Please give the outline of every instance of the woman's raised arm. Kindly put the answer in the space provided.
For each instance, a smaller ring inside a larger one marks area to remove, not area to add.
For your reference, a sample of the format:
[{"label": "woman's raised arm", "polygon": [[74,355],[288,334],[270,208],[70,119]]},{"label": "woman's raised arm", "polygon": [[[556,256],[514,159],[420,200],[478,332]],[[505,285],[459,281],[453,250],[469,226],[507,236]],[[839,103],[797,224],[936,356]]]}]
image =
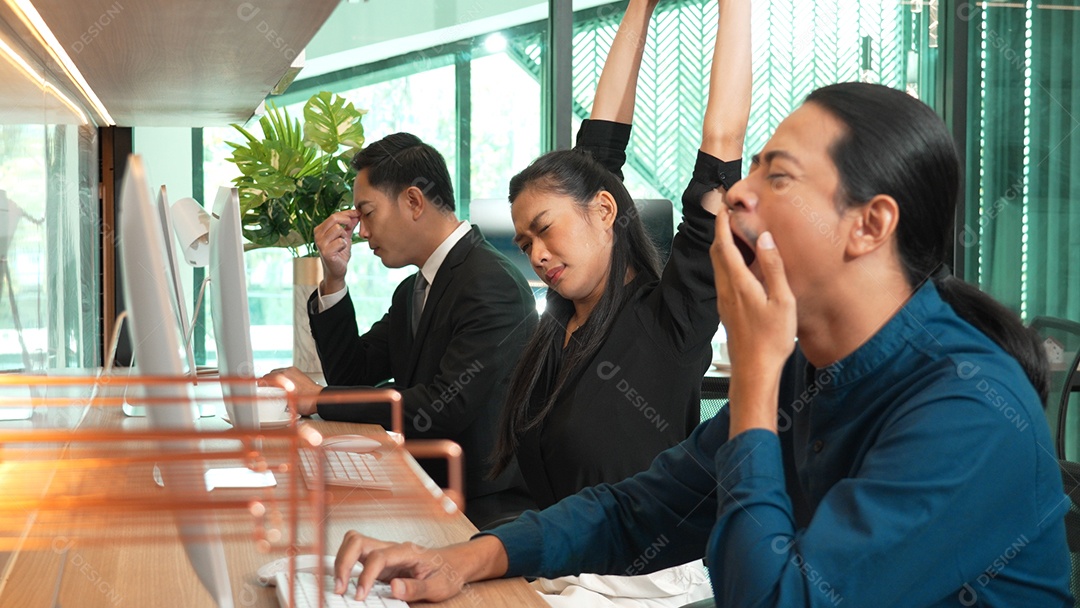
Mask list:
[{"label": "woman's raised arm", "polygon": [[654,10],[659,0],[631,0],[610,49],[598,82],[590,118],[594,120],[604,120],[627,124],[632,122],[635,104],[638,75],[647,36],[648,25]]},{"label": "woman's raised arm", "polygon": [[743,143],[750,113],[752,73],[751,54],[751,0],[718,0],[719,21],[711,71],[708,101],[704,119],[701,150],[721,160],[729,161],[741,158],[743,151]]}]

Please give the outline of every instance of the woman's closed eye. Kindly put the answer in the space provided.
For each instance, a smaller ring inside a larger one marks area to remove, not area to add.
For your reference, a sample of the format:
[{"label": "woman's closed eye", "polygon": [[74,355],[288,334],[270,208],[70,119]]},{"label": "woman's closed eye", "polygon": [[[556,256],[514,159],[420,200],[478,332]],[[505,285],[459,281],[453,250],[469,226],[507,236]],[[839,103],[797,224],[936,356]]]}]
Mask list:
[{"label": "woman's closed eye", "polygon": [[[527,241],[522,243],[518,246],[523,253],[528,254],[531,248],[531,241]],[[537,230],[536,233],[537,235],[541,235],[545,233],[551,226],[551,224],[548,224]]]}]

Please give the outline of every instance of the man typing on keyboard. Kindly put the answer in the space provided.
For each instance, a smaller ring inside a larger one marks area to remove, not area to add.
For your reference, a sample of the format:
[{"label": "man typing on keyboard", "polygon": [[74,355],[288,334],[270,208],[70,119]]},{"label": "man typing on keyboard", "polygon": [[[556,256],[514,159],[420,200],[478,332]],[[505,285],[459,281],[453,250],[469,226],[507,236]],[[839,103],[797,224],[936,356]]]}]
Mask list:
[{"label": "man typing on keyboard", "polygon": [[[494,480],[485,479],[506,388],[516,357],[537,325],[534,297],[521,273],[488,243],[478,228],[456,218],[453,189],[444,159],[436,150],[409,133],[396,133],[369,145],[355,155],[354,209],[334,214],[314,231],[326,277],[308,301],[310,325],[329,388],[390,384],[403,395],[405,431],[408,438],[447,438],[461,445],[465,455],[466,513],[477,527],[531,507],[516,466]],[[420,270],[397,286],[388,312],[362,336],[357,327],[354,309],[345,282],[353,232],[357,230],[374,254],[390,269],[413,265]],[[301,413],[333,420],[391,425],[389,409],[383,404],[314,404],[321,388],[295,367],[273,372],[262,380],[270,384],[283,377],[293,382],[302,396]],[[435,482],[445,481],[445,472],[425,466]]]}]

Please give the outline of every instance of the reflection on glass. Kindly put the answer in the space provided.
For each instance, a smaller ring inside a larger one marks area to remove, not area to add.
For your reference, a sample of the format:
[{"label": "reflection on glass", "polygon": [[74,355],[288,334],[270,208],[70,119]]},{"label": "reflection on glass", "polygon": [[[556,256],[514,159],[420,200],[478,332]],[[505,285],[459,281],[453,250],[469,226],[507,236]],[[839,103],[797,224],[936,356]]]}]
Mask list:
[{"label": "reflection on glass", "polygon": [[97,129],[68,125],[0,125],[0,370],[42,371],[54,367],[85,367],[98,364],[100,356],[97,350],[100,334],[98,259],[101,226],[97,196]]},{"label": "reflection on glass", "polygon": [[21,352],[24,369],[41,369],[46,358],[39,344],[35,344],[35,362],[39,365],[33,366],[19,314],[18,302],[15,298],[9,254],[20,223],[24,218],[34,225],[41,226],[45,219],[32,217],[16,202],[7,196],[7,192],[0,188],[0,301],[6,300],[14,329]]}]

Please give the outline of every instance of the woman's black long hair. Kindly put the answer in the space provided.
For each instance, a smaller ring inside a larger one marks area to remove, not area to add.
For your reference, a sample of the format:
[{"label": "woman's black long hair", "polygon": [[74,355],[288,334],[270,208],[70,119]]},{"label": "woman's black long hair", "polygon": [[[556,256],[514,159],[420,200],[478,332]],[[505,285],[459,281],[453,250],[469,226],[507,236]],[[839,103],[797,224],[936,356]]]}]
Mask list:
[{"label": "woman's black long hair", "polygon": [[564,353],[552,390],[542,396],[543,404],[537,409],[532,406],[532,397],[546,365],[552,343],[561,339],[567,321],[574,311],[573,302],[561,296],[553,289],[547,290],[547,306],[536,331],[525,347],[512,376],[503,410],[498,439],[492,459],[494,477],[507,467],[515,455],[519,435],[542,423],[567,384],[593,357],[607,338],[611,326],[620,309],[634,293],[626,279],[632,274],[636,281],[648,282],[659,279],[660,266],[658,250],[648,236],[631,197],[620,179],[586,152],[578,150],[553,151],[538,158],[510,181],[509,198],[511,204],[527,189],[572,198],[583,215],[597,194],[607,190],[618,205],[613,227],[613,244],[608,276],[603,294],[584,325],[575,331]]},{"label": "woman's black long hair", "polygon": [[847,131],[834,144],[830,152],[839,173],[842,191],[840,204],[846,208],[864,204],[879,194],[889,195],[897,201],[901,212],[897,232],[898,251],[906,278],[913,288],[932,278],[942,298],[964,319],[984,333],[1018,361],[1045,405],[1050,388],[1045,352],[1035,332],[1025,327],[1017,315],[974,286],[942,270],[944,261],[949,253],[960,184],[960,166],[953,140],[943,122],[929,107],[903,92],[883,86],[863,83],[844,83],[823,87],[811,93],[805,100],[824,109],[845,125]]}]

